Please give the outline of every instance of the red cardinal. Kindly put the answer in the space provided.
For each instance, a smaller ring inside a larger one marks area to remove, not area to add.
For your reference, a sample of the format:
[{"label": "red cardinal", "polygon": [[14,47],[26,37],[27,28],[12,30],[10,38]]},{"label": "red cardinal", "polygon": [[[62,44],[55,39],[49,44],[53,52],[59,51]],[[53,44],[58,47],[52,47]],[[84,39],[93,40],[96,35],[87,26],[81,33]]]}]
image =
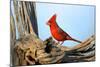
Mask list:
[{"label": "red cardinal", "polygon": [[70,36],[64,31],[60,28],[56,22],[56,14],[54,14],[49,20],[47,23],[47,25],[49,25],[52,36],[58,41],[58,44],[61,40],[63,42],[61,43],[62,45],[65,40],[70,40],[75,41],[79,43],[80,43],[82,42],[75,39]]}]

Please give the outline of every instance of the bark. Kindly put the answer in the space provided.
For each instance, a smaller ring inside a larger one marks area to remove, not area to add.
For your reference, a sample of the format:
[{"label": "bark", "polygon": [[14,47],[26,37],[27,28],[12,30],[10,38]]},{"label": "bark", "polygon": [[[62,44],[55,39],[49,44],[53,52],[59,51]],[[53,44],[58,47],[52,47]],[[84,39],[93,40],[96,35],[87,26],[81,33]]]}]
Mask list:
[{"label": "bark", "polygon": [[[15,13],[14,11],[15,19],[12,15],[11,18],[11,28],[10,28],[11,33],[10,37],[11,35],[11,61],[12,65],[20,66],[21,65],[29,65],[46,64],[62,63],[77,62],[94,61],[95,59],[95,35],[91,36],[87,39],[81,43],[76,46],[72,48],[71,48],[64,46],[61,45],[55,42],[52,38],[53,37],[50,37],[47,39],[43,41],[38,37],[38,29],[35,11],[35,4],[31,2],[15,1],[14,2],[14,7]],[[18,30],[19,37],[17,40],[16,37],[16,27]]]}]

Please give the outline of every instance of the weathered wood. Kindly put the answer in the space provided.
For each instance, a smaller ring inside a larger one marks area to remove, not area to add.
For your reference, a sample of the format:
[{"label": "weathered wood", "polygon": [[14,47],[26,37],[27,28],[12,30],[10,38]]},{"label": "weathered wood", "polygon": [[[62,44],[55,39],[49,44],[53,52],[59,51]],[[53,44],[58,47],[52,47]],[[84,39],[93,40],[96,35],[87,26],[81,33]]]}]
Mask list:
[{"label": "weathered wood", "polygon": [[78,45],[72,48],[69,48],[69,50],[63,49],[62,50],[66,52],[66,54],[64,58],[63,62],[79,62],[90,61],[94,61],[95,59],[95,36],[91,36],[90,38]]},{"label": "weathered wood", "polygon": [[13,50],[15,49],[11,48],[15,46],[16,34],[15,24],[13,16],[10,16],[10,42],[11,46],[10,44],[11,49],[9,50],[11,50],[10,53],[11,54],[10,59],[12,64],[14,61],[14,59],[12,58],[14,55],[14,54]]},{"label": "weathered wood", "polygon": [[33,28],[36,35],[38,36],[38,28],[36,16],[36,12],[35,9],[36,11],[35,7],[35,3],[31,2],[25,2],[28,15],[29,15],[32,27]]},{"label": "weathered wood", "polygon": [[[14,46],[17,46],[15,45],[16,39],[16,28],[18,30],[17,35],[18,35],[17,38],[20,39],[23,37],[29,35],[27,34],[32,34],[35,38],[36,36],[35,32],[32,32],[36,29],[38,28],[36,28],[33,30],[30,19],[29,15],[27,13],[28,8],[26,8],[26,5],[21,1],[13,1],[13,4],[15,4],[11,6],[14,6],[14,15],[12,16],[16,17],[14,19],[11,15],[11,23],[10,21],[11,25],[11,29],[10,27],[11,31],[10,29],[11,33],[10,32],[11,36],[10,34],[11,38],[11,58],[12,64],[17,65],[23,60],[21,60],[19,61],[20,58],[15,57],[17,56],[17,53],[14,52]],[[22,63],[25,65],[26,61],[25,63],[24,59]],[[35,13],[31,11],[30,13],[31,13]],[[34,20],[35,22],[33,23],[38,23]],[[32,8],[31,8],[31,9],[35,10]],[[34,16],[36,14],[32,15]],[[21,56],[22,55],[18,56],[21,57]]]},{"label": "weathered wood", "polygon": [[[16,44],[17,44],[15,48],[17,49],[14,51],[17,51],[19,57],[21,55],[22,58],[22,56],[26,58],[22,59],[19,60],[22,60],[21,63],[19,65],[25,65],[23,64],[22,64],[23,60],[26,60],[26,62],[29,64],[25,64],[27,65],[30,64],[28,65],[33,65],[38,63],[39,64],[49,64],[56,63],[60,62],[58,63],[68,62],[66,63],[71,62],[79,62],[90,61],[94,61],[95,59],[95,49],[92,48],[94,47],[87,47],[90,46],[94,46],[95,42],[94,44],[94,37],[91,37],[82,43],[76,46],[77,49],[68,48],[68,47],[66,48],[65,46],[57,45],[57,43],[56,43],[51,39],[53,38],[48,39],[44,41],[41,41],[40,39],[32,37],[31,35],[27,36],[26,38],[22,38],[22,40],[17,41]],[[83,47],[81,47],[85,49],[77,48],[78,46],[79,48],[81,44]],[[67,48],[70,49],[71,50],[66,50]],[[47,50],[49,49],[50,49],[49,53]],[[64,49],[60,47],[65,47]],[[20,53],[19,52],[23,51],[24,52]],[[84,44],[87,46],[83,46]],[[22,55],[23,54],[25,53],[25,55]],[[45,48],[49,48],[47,49]],[[88,42],[90,43],[87,43]],[[51,46],[48,46],[49,45]],[[88,48],[85,48],[86,47]]]}]

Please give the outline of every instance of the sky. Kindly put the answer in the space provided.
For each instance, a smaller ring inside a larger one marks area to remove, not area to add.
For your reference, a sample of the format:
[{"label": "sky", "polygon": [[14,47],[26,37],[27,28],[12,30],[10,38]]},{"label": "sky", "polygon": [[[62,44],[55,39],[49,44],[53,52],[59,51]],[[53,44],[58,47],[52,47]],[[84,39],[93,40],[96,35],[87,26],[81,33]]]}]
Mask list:
[{"label": "sky", "polygon": [[[36,11],[38,26],[39,33],[39,37],[43,40],[44,40],[49,37],[51,36],[50,30],[49,26],[46,25],[46,22],[55,14],[57,15],[57,19],[56,20],[58,25],[66,32],[72,37],[78,40],[83,41],[90,37],[91,36],[95,34],[95,8],[94,6],[78,5],[65,4],[61,4],[45,3],[36,3]],[[63,45],[68,47],[72,47],[78,44],[79,44],[79,43],[72,41],[67,40],[67,41],[64,42]]]}]

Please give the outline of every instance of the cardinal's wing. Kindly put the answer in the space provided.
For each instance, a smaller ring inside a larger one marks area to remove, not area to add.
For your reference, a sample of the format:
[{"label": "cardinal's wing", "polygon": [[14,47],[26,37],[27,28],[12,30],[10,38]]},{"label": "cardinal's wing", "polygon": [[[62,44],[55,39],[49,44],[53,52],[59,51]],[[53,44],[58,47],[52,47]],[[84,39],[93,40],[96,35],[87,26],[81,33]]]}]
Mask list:
[{"label": "cardinal's wing", "polygon": [[69,36],[67,33],[60,28],[58,28],[58,32],[64,36]]}]

